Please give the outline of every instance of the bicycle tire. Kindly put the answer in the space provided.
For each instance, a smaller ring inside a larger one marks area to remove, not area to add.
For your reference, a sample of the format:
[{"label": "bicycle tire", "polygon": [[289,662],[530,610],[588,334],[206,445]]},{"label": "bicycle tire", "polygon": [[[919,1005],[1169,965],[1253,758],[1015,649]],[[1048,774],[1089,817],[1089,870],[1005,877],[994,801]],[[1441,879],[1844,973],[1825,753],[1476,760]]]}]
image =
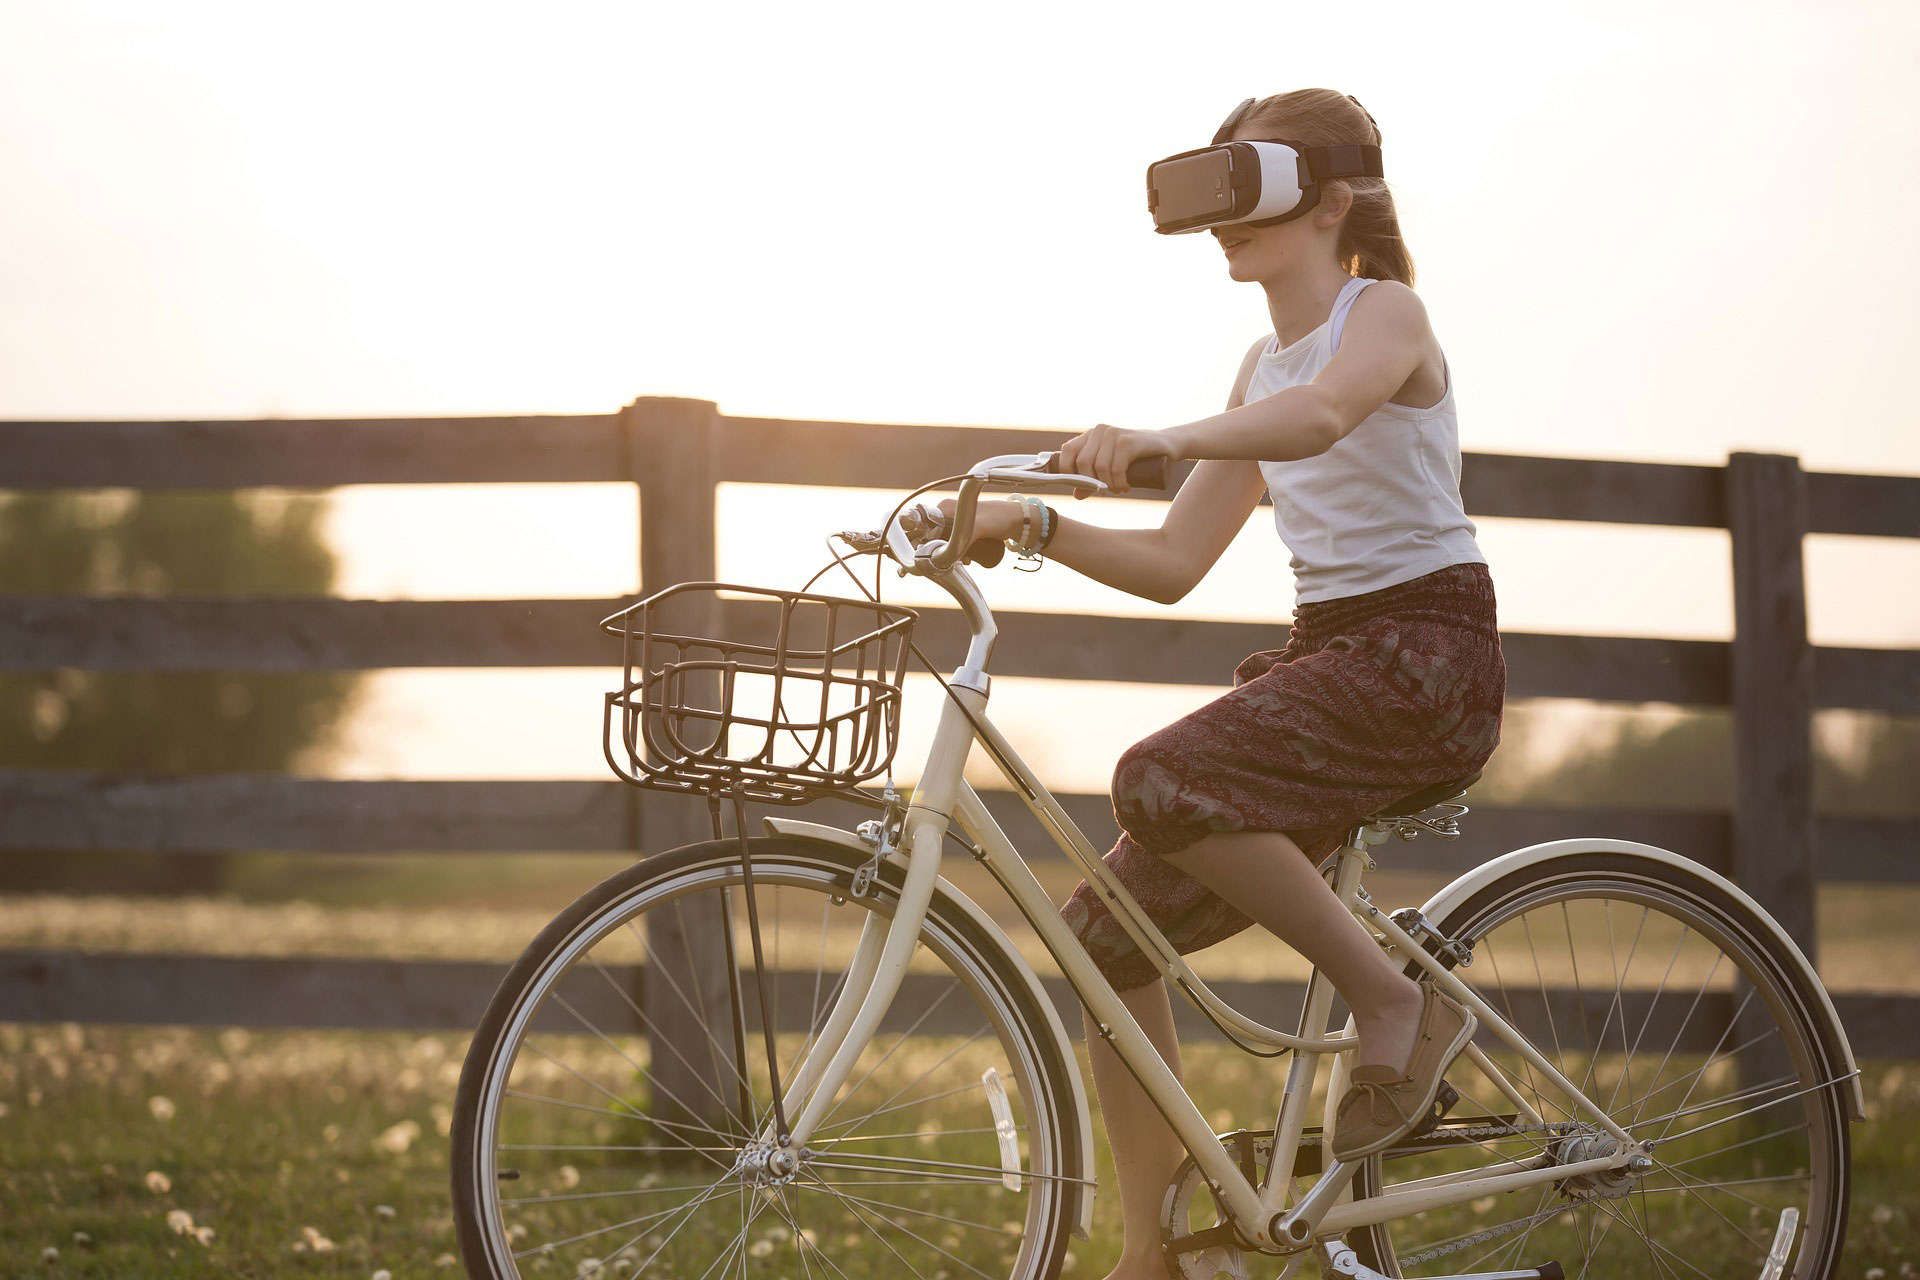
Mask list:
[{"label": "bicycle tire", "polygon": [[[1389,1276],[1419,1277],[1560,1262],[1569,1277],[1633,1274],[1752,1278],[1760,1274],[1788,1206],[1799,1214],[1787,1277],[1826,1280],[1837,1273],[1850,1196],[1850,1137],[1843,1095],[1846,1057],[1822,1015],[1815,980],[1747,905],[1705,877],[1654,858],[1613,850],[1571,852],[1511,871],[1468,897],[1434,923],[1444,935],[1474,944],[1476,962],[1466,980],[1509,1019],[1547,1017],[1536,1046],[1573,1082],[1614,1080],[1602,1106],[1635,1138],[1662,1136],[1652,1172],[1628,1183],[1580,1179],[1481,1200],[1352,1232],[1348,1240],[1364,1263]],[[1591,1135],[1483,1141],[1458,1153],[1371,1157],[1356,1176],[1355,1196],[1378,1195],[1389,1157],[1398,1181],[1458,1169],[1460,1159],[1567,1157],[1576,1138],[1594,1155]],[[1515,1113],[1464,1057],[1446,1077],[1465,1095],[1453,1116]],[[1517,1070],[1516,1079],[1547,1120],[1564,1119]],[[1573,1007],[1548,989],[1574,978]],[[1482,1029],[1475,1042],[1490,1053],[1503,1048]],[[1595,989],[1589,978],[1610,973],[1612,986]]]},{"label": "bicycle tire", "polygon": [[[587,891],[549,924],[509,969],[474,1035],[461,1076],[451,1128],[453,1209],[465,1268],[474,1280],[530,1275],[847,1275],[959,1273],[1031,1278],[1058,1275],[1087,1160],[1062,1052],[1013,957],[943,892],[936,891],[906,984],[808,1147],[813,1156],[783,1181],[739,1168],[748,1133],[765,1119],[769,1094],[737,840],[699,843],[644,859]],[[752,839],[752,873],[784,1080],[832,1005],[853,926],[872,916],[890,918],[904,872],[884,862],[864,898],[850,892],[863,858],[854,850],[793,837]],[[737,999],[700,974],[683,926],[731,911]],[[1011,1191],[981,1064],[998,1070],[1016,1132],[1019,1191]],[[804,939],[817,965],[802,983],[780,967]],[[946,1091],[916,1088],[932,1071],[971,1072]],[[593,1024],[590,1001],[634,1024],[614,1031]],[[624,994],[633,977],[644,987],[659,973],[659,1005]],[[653,949],[679,927],[688,965]],[[669,1015],[687,1025],[705,1015],[706,1042],[662,1024]],[[571,1053],[556,1027],[593,1027]],[[736,1097],[745,1088],[754,1124],[741,1123]],[[618,1229],[583,1218],[604,1204]],[[650,1198],[691,1191],[664,1212]],[[622,948],[641,961],[624,973],[616,962]],[[682,1089],[661,1088],[662,1076],[679,1077]]]}]

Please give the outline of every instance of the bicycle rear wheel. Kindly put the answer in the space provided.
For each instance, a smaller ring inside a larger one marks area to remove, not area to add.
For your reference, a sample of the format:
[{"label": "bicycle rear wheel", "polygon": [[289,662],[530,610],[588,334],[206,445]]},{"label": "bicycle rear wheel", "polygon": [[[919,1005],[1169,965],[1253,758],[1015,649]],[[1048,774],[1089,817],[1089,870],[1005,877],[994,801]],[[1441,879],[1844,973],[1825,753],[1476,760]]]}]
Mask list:
[{"label": "bicycle rear wheel", "polygon": [[[1850,1160],[1844,1057],[1831,1038],[1803,969],[1746,906],[1700,875],[1627,851],[1571,852],[1492,882],[1435,923],[1445,934],[1474,945],[1474,962],[1461,976],[1635,1139],[1655,1139],[1652,1167],[1640,1176],[1593,1175],[1475,1200],[1353,1233],[1356,1254],[1385,1274],[1418,1278],[1561,1262],[1568,1276],[1724,1277],[1754,1280],[1782,1239],[1792,1250],[1784,1276],[1820,1280],[1835,1273],[1847,1217]],[[1613,1140],[1565,1107],[1545,1081],[1483,1029],[1476,1038],[1542,1118],[1530,1130],[1499,1138],[1460,1134],[1451,1148],[1371,1158],[1358,1177],[1356,1194],[1379,1194],[1384,1177],[1397,1184],[1478,1167],[1573,1160],[1608,1154]],[[1463,1056],[1446,1077],[1463,1096],[1448,1124],[1517,1116],[1518,1110]]]},{"label": "bicycle rear wheel", "polygon": [[899,870],[885,864],[863,898],[850,894],[859,855],[828,845],[783,838],[750,841],[763,974],[756,974],[738,842],[720,840],[651,857],[590,890],[549,925],[508,972],[471,1044],[459,1088],[452,1131],[454,1212],[470,1276],[934,1276],[1038,1277],[1055,1274],[1076,1212],[1085,1154],[1059,1047],[1008,956],[966,914],[937,892],[900,996],[794,1167],[785,1168],[757,1141],[774,1111],[758,980],[764,976],[778,1075],[787,1083],[820,1034],[863,926],[885,928],[898,897]]}]

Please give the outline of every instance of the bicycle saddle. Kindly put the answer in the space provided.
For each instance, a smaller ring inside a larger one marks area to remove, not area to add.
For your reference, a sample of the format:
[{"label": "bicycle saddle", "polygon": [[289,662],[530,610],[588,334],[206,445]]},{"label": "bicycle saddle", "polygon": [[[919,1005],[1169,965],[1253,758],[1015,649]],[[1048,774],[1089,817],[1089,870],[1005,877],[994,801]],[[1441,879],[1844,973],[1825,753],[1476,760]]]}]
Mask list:
[{"label": "bicycle saddle", "polygon": [[1369,822],[1386,818],[1411,816],[1458,796],[1480,779],[1481,771],[1476,772],[1462,779],[1435,784],[1417,791],[1397,802],[1379,809],[1365,820]]}]

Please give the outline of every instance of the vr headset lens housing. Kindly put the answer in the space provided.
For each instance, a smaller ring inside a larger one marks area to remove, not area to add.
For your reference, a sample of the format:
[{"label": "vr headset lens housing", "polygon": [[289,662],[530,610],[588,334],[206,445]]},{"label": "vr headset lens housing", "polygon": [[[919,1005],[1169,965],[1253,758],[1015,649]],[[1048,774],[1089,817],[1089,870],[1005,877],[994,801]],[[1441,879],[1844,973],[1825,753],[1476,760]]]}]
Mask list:
[{"label": "vr headset lens housing", "polygon": [[1322,182],[1331,178],[1383,176],[1380,147],[1368,143],[1310,147],[1291,141],[1230,142],[1234,130],[1256,104],[1251,97],[1241,103],[1216,132],[1211,146],[1170,156],[1149,166],[1147,177],[1150,209],[1158,234],[1192,233],[1242,222],[1263,228],[1302,216],[1318,205]]},{"label": "vr headset lens housing", "polygon": [[1279,142],[1237,142],[1203,148],[1169,157],[1148,167],[1149,208],[1158,233],[1169,234],[1196,232],[1227,224],[1270,219],[1277,222],[1305,213],[1310,204],[1303,206],[1304,189],[1313,185],[1295,145]]}]

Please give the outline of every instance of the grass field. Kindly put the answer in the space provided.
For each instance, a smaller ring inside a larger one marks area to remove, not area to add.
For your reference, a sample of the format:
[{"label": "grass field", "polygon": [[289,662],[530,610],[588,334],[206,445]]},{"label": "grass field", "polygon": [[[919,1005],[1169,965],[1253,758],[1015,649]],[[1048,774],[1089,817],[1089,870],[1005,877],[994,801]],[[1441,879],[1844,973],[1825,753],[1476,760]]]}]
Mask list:
[{"label": "grass field", "polygon": [[[162,1277],[217,1274],[265,1277],[458,1275],[446,1173],[451,1101],[465,1041],[462,1036],[0,1025],[0,1276]],[[1920,1071],[1896,1064],[1867,1064],[1868,1123],[1854,1129],[1856,1187],[1844,1276],[1912,1276],[1920,1260],[1920,1199],[1913,1188],[1920,1165]],[[1220,1128],[1271,1121],[1234,1110],[1235,1102],[1272,1097],[1272,1067],[1204,1045],[1189,1054],[1189,1078],[1204,1109]],[[1117,1204],[1104,1192],[1097,1201],[1094,1240],[1073,1243],[1071,1273],[1098,1278],[1117,1255]]]},{"label": "grass field", "polygon": [[[459,1276],[447,1181],[448,1123],[466,1036],[0,1024],[0,1280],[29,1276]],[[0,947],[510,959],[562,904],[626,860],[582,856],[520,859],[342,855],[333,859],[254,857],[240,865],[240,892],[223,898],[165,900],[13,894],[0,901]],[[1913,1277],[1920,1258],[1920,1064],[1866,1063],[1870,1121],[1855,1128],[1855,1191],[1843,1277]],[[1920,886],[1846,886],[1821,887],[1821,970],[1832,987],[1920,991],[1920,965],[1909,924]],[[1188,1080],[1216,1129],[1270,1125],[1278,1069],[1214,1045],[1190,1046]],[[1073,1241],[1071,1275],[1098,1279],[1118,1254],[1118,1211],[1099,1116],[1093,1122],[1102,1181],[1092,1241]],[[1293,977],[1288,953],[1249,934],[1195,958],[1207,977]],[[1441,878],[1383,869],[1373,882],[1380,901],[1419,902]],[[1075,877],[1052,865],[1042,869],[1050,891],[1062,898]],[[1017,945],[1046,966],[1023,922],[1007,922]],[[962,883],[985,904],[996,900],[984,885]]]}]

